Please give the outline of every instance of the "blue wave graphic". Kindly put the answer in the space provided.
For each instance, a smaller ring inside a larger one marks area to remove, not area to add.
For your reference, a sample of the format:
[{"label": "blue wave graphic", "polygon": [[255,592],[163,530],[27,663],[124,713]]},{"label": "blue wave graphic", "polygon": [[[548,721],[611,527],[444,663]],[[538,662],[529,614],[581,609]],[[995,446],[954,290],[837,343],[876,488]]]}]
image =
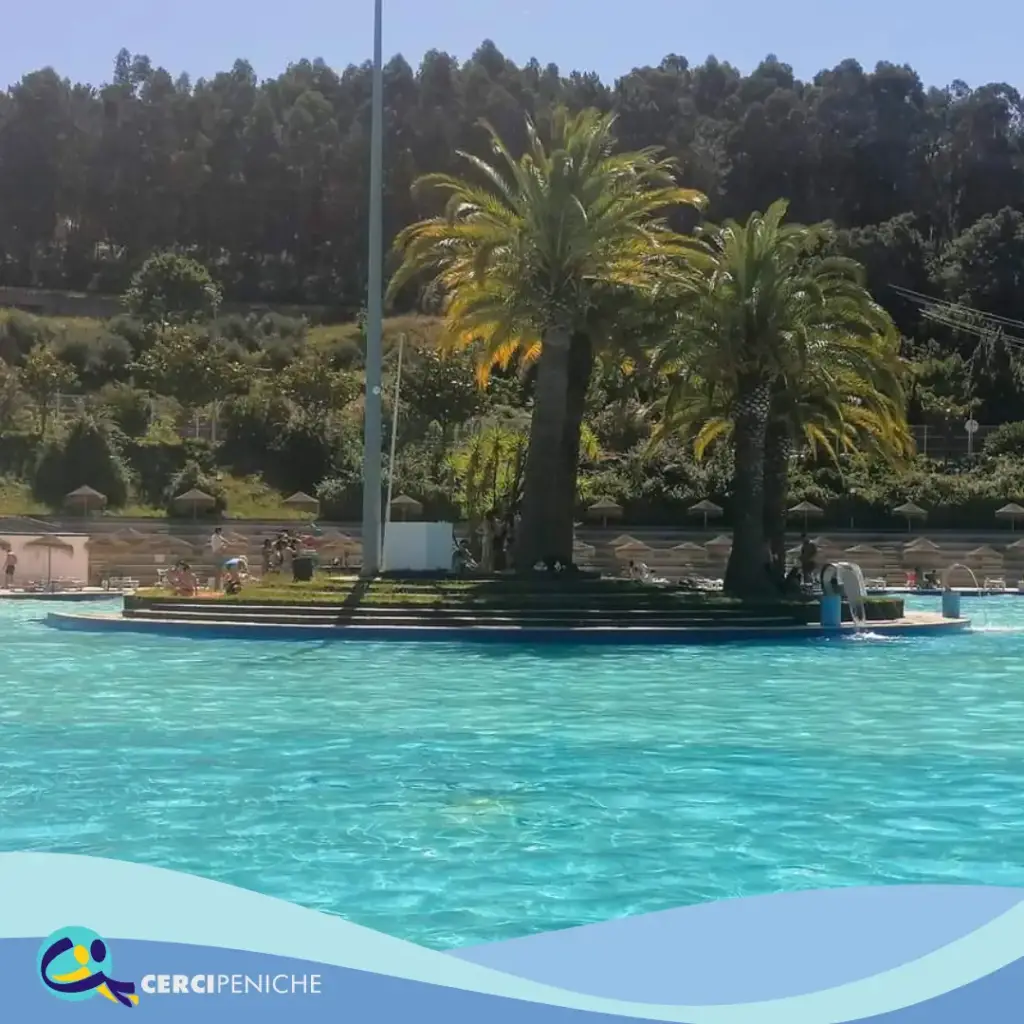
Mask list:
[{"label": "blue wave graphic", "polygon": [[606,998],[651,1003],[704,1005],[773,1000],[853,982],[916,960],[968,934],[1024,900],[1024,889],[964,886],[897,886],[809,891],[725,900],[451,951],[456,957],[532,980]]},{"label": "blue wave graphic", "polygon": [[[0,978],[31,1003],[32,1020],[60,1011],[66,1021],[68,1007],[45,1002],[49,994],[22,965],[33,961],[39,938],[72,923],[85,924],[116,944],[119,968],[162,973],[196,973],[263,973],[271,962],[324,973],[324,998],[302,1004],[302,1019],[335,1019],[346,1002],[378,1006],[374,1020],[407,1019],[415,996],[417,1019],[556,1022],[579,1018],[675,1021],[684,1024],[828,1024],[856,1020],[930,1021],[1001,1020],[1004,1006],[1017,1020],[1024,984],[1024,890],[929,887],[815,892],[729,901],[451,953],[429,950],[315,911],[211,881],[159,869],[99,859],[29,853],[0,855]],[[190,1001],[189,1018],[198,1024],[231,994]],[[146,1002],[159,1020],[173,1003],[181,1020],[181,997],[155,996]],[[245,1009],[247,1020],[273,1019],[266,1001]],[[32,949],[32,957],[6,955],[10,945]],[[703,988],[697,974],[717,972]],[[115,1010],[89,1004],[84,1012]],[[668,974],[684,979],[679,988]]]}]

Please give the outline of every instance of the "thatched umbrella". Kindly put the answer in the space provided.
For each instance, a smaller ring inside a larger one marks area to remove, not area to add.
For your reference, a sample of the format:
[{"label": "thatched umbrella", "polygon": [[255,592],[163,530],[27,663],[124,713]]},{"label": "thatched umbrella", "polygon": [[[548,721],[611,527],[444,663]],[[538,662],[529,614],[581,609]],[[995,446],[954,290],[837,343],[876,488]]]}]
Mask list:
[{"label": "thatched umbrella", "polygon": [[636,540],[633,542],[616,547],[614,553],[617,560],[633,560],[637,558],[650,556],[654,549],[640,541]]},{"label": "thatched umbrella", "polygon": [[703,528],[707,529],[709,518],[718,518],[724,513],[721,507],[707,499],[704,499],[691,506],[687,511],[689,515],[698,515],[703,517]]},{"label": "thatched umbrella", "polygon": [[174,504],[179,507],[191,510],[193,519],[197,518],[200,510],[208,510],[216,506],[216,499],[211,495],[196,488],[193,488],[177,496],[173,500]]},{"label": "thatched umbrella", "polygon": [[623,508],[617,503],[608,498],[601,498],[593,504],[587,509],[588,517],[601,520],[602,527],[607,527],[609,519],[617,519],[622,517],[623,513]]},{"label": "thatched umbrella", "polygon": [[393,515],[397,514],[399,519],[405,519],[422,514],[423,508],[422,504],[414,498],[404,494],[400,494],[391,501],[391,510]]},{"label": "thatched umbrella", "polygon": [[821,516],[824,514],[823,509],[807,501],[802,501],[786,511],[789,516],[803,516],[804,531],[806,532],[809,518],[813,516]]},{"label": "thatched umbrella", "polygon": [[728,535],[722,534],[705,543],[704,548],[710,552],[724,552],[732,547],[732,538]]},{"label": "thatched umbrella", "polygon": [[74,546],[56,535],[43,535],[27,543],[24,547],[43,549],[47,550],[47,583],[52,582],[52,562],[53,552],[57,551],[74,555]]},{"label": "thatched umbrella", "polygon": [[703,546],[690,541],[685,541],[674,546],[670,549],[674,556],[687,563],[706,560],[708,553]]},{"label": "thatched umbrella", "polygon": [[1024,507],[1016,503],[1012,502],[996,510],[995,515],[997,518],[1008,519],[1011,524],[1011,531],[1015,530],[1016,521],[1020,519],[1024,519]]},{"label": "thatched umbrella", "polygon": [[927,517],[927,511],[911,501],[909,501],[896,507],[892,510],[894,514],[905,518],[907,522],[908,533],[912,528],[913,520],[919,520],[924,521]]},{"label": "thatched umbrella", "polygon": [[283,502],[284,505],[297,511],[307,513],[311,515],[315,518],[319,514],[320,508],[320,504],[319,500],[304,492],[299,491],[286,498]]},{"label": "thatched umbrella", "polygon": [[86,484],[68,493],[65,497],[65,503],[73,509],[80,509],[82,515],[86,515],[91,511],[98,510],[106,506],[108,498],[103,494]]},{"label": "thatched umbrella", "polygon": [[610,546],[614,549],[625,545],[639,543],[633,536],[623,534],[618,536],[610,542]]},{"label": "thatched umbrella", "polygon": [[903,546],[902,551],[903,562],[913,567],[919,567],[929,566],[941,560],[942,550],[940,546],[926,537],[919,537]]}]

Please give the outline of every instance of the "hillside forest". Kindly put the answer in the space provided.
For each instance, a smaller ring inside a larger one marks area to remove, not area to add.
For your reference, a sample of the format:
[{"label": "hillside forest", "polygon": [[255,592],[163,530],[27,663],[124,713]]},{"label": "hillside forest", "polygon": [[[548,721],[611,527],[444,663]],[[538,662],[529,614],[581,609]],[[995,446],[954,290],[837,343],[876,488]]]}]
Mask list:
[{"label": "hillside forest", "polygon": [[[47,67],[0,92],[0,286],[71,290],[123,296],[123,313],[109,320],[51,318],[0,310],[0,512],[42,511],[83,483],[107,494],[111,509],[161,515],[179,490],[200,485],[231,515],[269,514],[281,495],[298,489],[319,495],[325,518],[356,519],[361,507],[362,308],[365,300],[370,67],[333,71],[322,61],[301,61],[262,83],[244,60],[208,81],[174,75],[122,50],[107,85],[74,84]],[[557,106],[613,111],[622,149],[661,146],[682,168],[680,183],[708,196],[707,210],[680,213],[679,230],[751,214],[784,197],[792,222],[830,224],[833,249],[862,263],[870,290],[899,328],[919,454],[898,471],[856,451],[831,460],[805,451],[790,478],[791,499],[824,507],[826,524],[897,527],[891,509],[907,499],[924,506],[934,526],[993,527],[996,507],[1024,497],[1024,376],[1017,339],[1024,328],[1024,101],[1010,84],[927,86],[905,65],[883,63],[870,72],[849,60],[804,82],[772,55],[747,76],[713,57],[696,66],[675,54],[609,84],[584,71],[512,63],[489,41],[464,63],[432,50],[417,69],[395,56],[385,69],[385,230],[387,239],[433,211],[411,186],[425,172],[466,173],[458,151],[489,158],[487,122],[517,154],[526,144],[526,116],[543,131]],[[423,502],[427,514],[472,518],[520,488],[533,379],[510,368],[480,383],[472,353],[441,356],[437,300],[430,292],[408,287],[395,297],[386,329],[386,420],[401,337],[404,362],[393,487]],[[727,444],[714,445],[698,459],[685,433],[652,449],[650,413],[659,383],[610,360],[595,375],[587,398],[579,503],[606,496],[623,505],[627,523],[682,524],[692,503],[708,497],[729,510],[732,457]],[[921,315],[925,301],[959,304],[986,314],[987,330],[957,330]],[[988,428],[967,457],[962,426],[970,417]],[[922,428],[951,442],[924,453]],[[309,306],[305,317],[274,310]]]}]

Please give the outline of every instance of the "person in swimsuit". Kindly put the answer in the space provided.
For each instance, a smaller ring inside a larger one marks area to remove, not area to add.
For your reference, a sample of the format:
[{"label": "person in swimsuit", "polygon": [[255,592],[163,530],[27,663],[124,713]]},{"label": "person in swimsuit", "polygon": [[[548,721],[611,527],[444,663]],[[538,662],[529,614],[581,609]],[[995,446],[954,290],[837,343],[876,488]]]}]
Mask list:
[{"label": "person in swimsuit", "polygon": [[4,561],[4,576],[6,589],[11,589],[15,574],[18,560],[16,555],[11,551],[7,551]]}]

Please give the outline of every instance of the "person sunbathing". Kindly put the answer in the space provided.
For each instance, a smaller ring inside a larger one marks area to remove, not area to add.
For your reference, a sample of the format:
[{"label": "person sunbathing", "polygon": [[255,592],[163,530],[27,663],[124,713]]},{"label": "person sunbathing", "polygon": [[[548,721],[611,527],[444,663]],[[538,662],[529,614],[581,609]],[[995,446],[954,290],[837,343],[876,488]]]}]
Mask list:
[{"label": "person sunbathing", "polygon": [[198,581],[188,562],[180,562],[172,571],[168,573],[167,580],[175,596],[195,596],[198,589]]}]

